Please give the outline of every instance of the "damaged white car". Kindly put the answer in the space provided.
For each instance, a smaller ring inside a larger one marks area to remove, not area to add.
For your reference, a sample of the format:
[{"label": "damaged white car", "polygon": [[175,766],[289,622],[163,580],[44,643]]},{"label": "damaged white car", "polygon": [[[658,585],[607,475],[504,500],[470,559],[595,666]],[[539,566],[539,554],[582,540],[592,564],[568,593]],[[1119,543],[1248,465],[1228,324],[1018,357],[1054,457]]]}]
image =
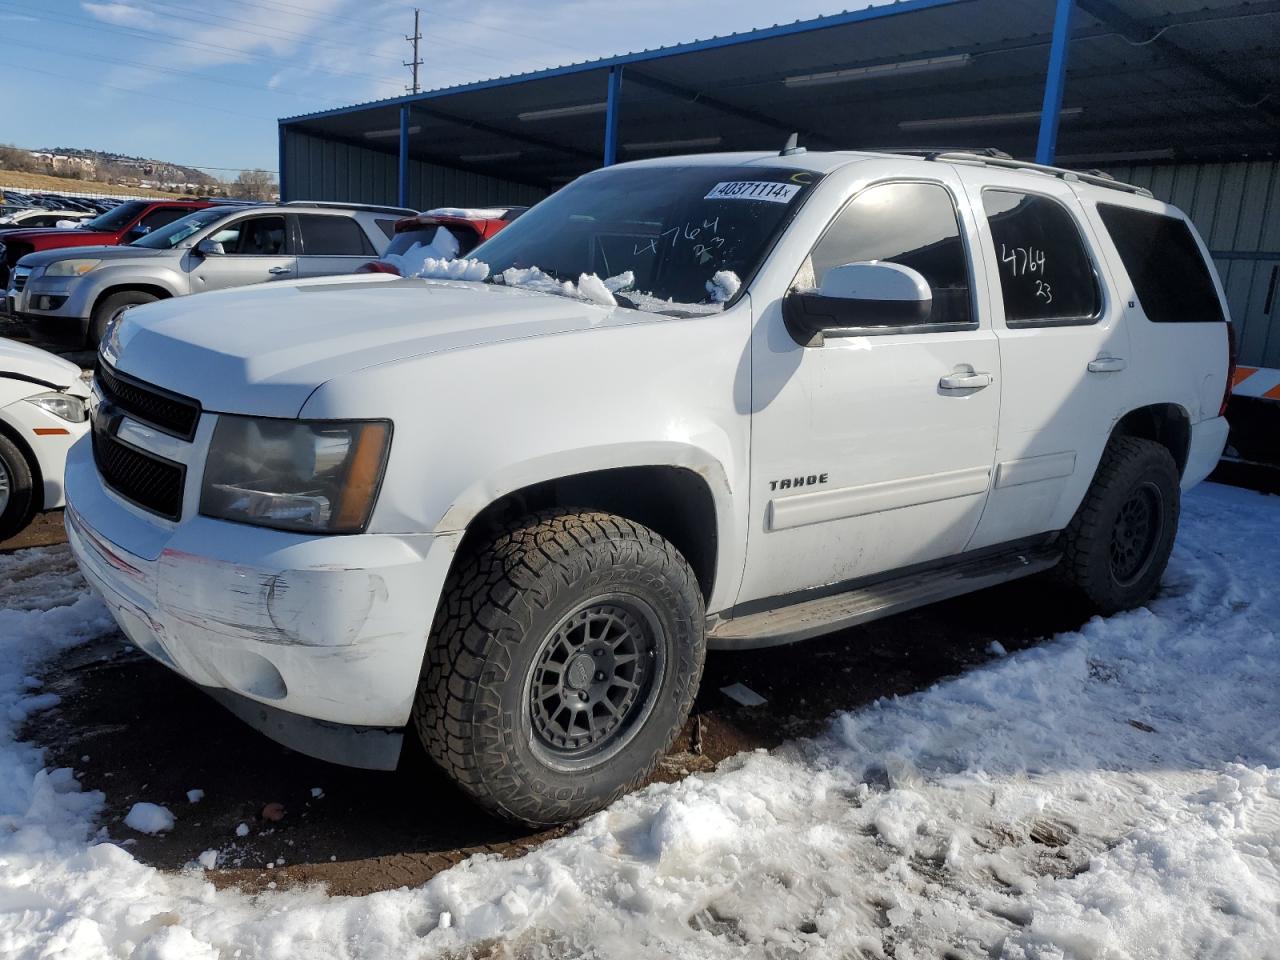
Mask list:
[{"label": "damaged white car", "polygon": [[425,258],[419,277],[375,275],[272,284],[134,308],[103,341],[92,435],[68,461],[68,534],[82,568],[133,642],[282,743],[341,763],[393,767],[407,727],[461,787],[492,813],[537,825],[582,817],[644,780],[688,718],[708,644],[731,649],[795,641],[1055,566],[1104,612],[1141,604],[1155,592],[1176,533],[1179,493],[1210,472],[1224,445],[1229,353],[1221,284],[1184,214],[1114,181],[969,154],[924,157],[791,151],[653,160],[595,171],[556,193],[461,260]]},{"label": "damaged white car", "polygon": [[88,432],[88,389],[78,366],[41,349],[0,337],[0,542],[11,538],[27,526],[37,513],[62,507],[64,498],[63,477],[65,458],[73,443]]}]

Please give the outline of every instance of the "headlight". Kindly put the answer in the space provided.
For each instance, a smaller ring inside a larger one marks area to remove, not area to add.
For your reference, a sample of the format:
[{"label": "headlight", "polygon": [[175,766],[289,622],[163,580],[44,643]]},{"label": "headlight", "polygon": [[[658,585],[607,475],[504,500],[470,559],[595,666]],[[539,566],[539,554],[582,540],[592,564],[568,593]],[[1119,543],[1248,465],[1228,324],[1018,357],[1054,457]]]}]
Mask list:
[{"label": "headlight", "polygon": [[368,524],[385,468],[392,428],[388,421],[290,421],[221,415],[213,434],[202,483],[200,513],[211,517],[288,530],[322,533],[359,533]]},{"label": "headlight", "polygon": [[26,401],[66,421],[76,423],[85,421],[88,415],[86,403],[82,398],[69,394],[54,392],[50,392],[27,398]]},{"label": "headlight", "polygon": [[82,276],[94,269],[103,261],[99,259],[70,259],[57,261],[47,265],[44,276],[49,277],[75,277]]}]

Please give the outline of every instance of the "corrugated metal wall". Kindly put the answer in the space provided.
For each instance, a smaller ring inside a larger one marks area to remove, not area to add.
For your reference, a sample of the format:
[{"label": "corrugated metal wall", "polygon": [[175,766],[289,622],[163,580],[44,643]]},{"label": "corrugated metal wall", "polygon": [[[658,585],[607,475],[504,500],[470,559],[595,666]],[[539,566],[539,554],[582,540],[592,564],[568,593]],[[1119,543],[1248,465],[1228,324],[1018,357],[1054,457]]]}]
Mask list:
[{"label": "corrugated metal wall", "polygon": [[[398,181],[396,156],[343,143],[322,140],[285,127],[283,179],[287,200],[322,200],[390,204],[397,204]],[[477,206],[511,204],[532,204],[546,195],[546,190],[478,174],[410,160],[409,206],[420,210],[438,206]]]},{"label": "corrugated metal wall", "polygon": [[1190,215],[1212,253],[1225,288],[1238,339],[1241,363],[1280,368],[1280,161],[1245,161],[1228,163],[1145,165],[1112,168],[1108,170],[1119,179],[1150,188],[1158,198],[1175,204]]}]

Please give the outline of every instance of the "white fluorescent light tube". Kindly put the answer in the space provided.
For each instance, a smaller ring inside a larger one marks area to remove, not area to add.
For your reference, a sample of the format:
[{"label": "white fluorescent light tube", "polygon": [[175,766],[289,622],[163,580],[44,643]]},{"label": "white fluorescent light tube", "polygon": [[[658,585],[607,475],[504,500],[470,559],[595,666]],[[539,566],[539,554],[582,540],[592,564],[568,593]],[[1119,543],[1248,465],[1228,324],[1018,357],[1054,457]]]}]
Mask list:
[{"label": "white fluorescent light tube", "polygon": [[[916,130],[991,125],[1006,123],[1039,122],[1042,114],[1039,110],[1012,113],[901,121],[898,125],[899,130]],[[1059,113],[1060,118],[1067,119],[1076,117],[1083,113],[1083,107],[1064,108]]]},{"label": "white fluorescent light tube", "polygon": [[722,137],[718,136],[664,141],[624,143],[623,148],[627,150],[642,151],[707,147],[719,145],[722,141]]},{"label": "white fluorescent light tube", "polygon": [[507,152],[501,152],[484,154],[460,155],[459,160],[466,162],[479,162],[505,160],[518,158],[522,155],[522,151],[509,151]]},{"label": "white fluorescent light tube", "polygon": [[882,64],[809,74],[786,77],[783,82],[787,87],[806,87],[848,82],[866,79],[906,75],[962,67],[970,63],[972,57],[968,54],[952,55]]},{"label": "white fluorescent light tube", "polygon": [[607,109],[607,104],[604,100],[600,102],[522,112],[517,114],[519,120],[526,121],[567,117],[603,112]]},{"label": "white fluorescent light tube", "polygon": [[[372,139],[394,137],[400,136],[400,127],[378,130],[368,131],[363,134],[364,138]],[[408,128],[408,133],[411,135],[422,132],[420,126],[415,125]]]}]

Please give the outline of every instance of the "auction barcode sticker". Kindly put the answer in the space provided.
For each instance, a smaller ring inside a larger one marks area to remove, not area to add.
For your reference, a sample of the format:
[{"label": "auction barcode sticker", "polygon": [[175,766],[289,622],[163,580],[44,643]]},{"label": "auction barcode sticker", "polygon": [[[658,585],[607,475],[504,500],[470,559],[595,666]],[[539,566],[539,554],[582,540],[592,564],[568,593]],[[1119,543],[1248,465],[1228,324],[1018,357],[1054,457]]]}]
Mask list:
[{"label": "auction barcode sticker", "polygon": [[779,203],[789,203],[802,187],[796,184],[767,181],[733,181],[719,183],[706,195],[705,200],[758,200]]}]

